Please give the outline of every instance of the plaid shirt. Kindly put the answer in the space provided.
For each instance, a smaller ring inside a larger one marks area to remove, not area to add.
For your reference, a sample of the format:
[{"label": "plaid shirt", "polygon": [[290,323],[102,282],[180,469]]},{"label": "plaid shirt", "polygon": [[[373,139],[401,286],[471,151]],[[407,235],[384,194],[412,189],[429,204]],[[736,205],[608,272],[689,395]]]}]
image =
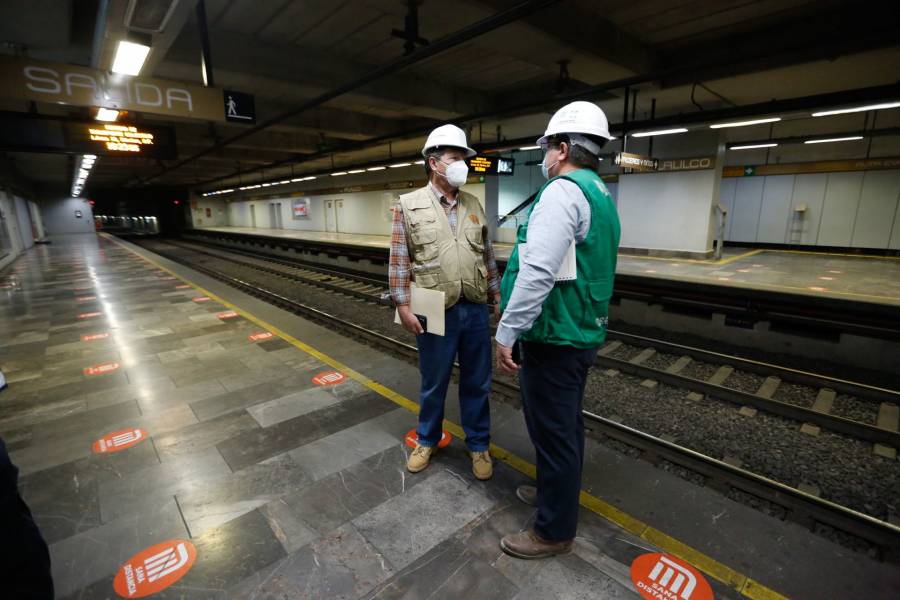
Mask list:
[{"label": "plaid shirt", "polygon": [[[389,281],[391,297],[396,305],[408,305],[410,301],[410,282],[411,266],[405,222],[403,212],[398,203],[395,207],[393,215],[389,267]],[[491,242],[485,238],[484,243],[484,262],[487,272],[488,285],[490,294],[498,294],[500,289],[500,278]],[[440,194],[439,200],[448,219],[452,232],[456,236],[458,205],[456,199],[451,200]],[[429,183],[427,188],[438,197],[437,190]]]}]

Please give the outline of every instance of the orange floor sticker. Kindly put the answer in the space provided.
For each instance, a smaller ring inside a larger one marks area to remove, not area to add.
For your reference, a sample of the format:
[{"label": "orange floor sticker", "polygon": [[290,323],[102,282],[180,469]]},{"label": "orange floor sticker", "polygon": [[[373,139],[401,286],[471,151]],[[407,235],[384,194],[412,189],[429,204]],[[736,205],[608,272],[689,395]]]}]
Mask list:
[{"label": "orange floor sticker", "polygon": [[175,286],[175,289],[187,289],[191,287],[192,286],[185,284],[181,284],[183,285],[179,285]]},{"label": "orange floor sticker", "polygon": [[238,313],[232,310],[233,311],[227,311],[218,313],[217,316],[220,319],[228,319],[238,317]]},{"label": "orange floor sticker", "polygon": [[313,383],[320,386],[333,385],[343,382],[346,378],[344,374],[338,371],[327,371],[318,374],[311,379]]},{"label": "orange floor sticker", "polygon": [[121,365],[117,362],[111,362],[103,363],[96,365],[90,366],[83,369],[83,374],[89,376],[103,375],[104,374],[110,373],[119,369]]},{"label": "orange floor sticker", "polygon": [[270,338],[274,337],[274,334],[270,332],[260,332],[252,334],[247,337],[249,341],[253,342],[270,339]]},{"label": "orange floor sticker", "polygon": [[632,581],[642,597],[648,600],[713,600],[713,592],[708,582],[698,570],[673,556],[661,553],[650,553],[639,556],[632,562],[630,572]]},{"label": "orange floor sticker", "polygon": [[84,296],[82,297],[76,297],[75,300],[80,303],[83,302],[93,301],[97,299],[97,297],[95,296]]},{"label": "orange floor sticker", "polygon": [[105,331],[104,333],[86,334],[81,336],[81,341],[83,342],[94,341],[107,338],[111,335]]},{"label": "orange floor sticker", "polygon": [[203,297],[196,297],[192,299],[194,302],[199,303],[206,302],[210,301],[210,298],[205,296],[201,296]]},{"label": "orange floor sticker", "polygon": [[[405,442],[409,447],[414,448],[416,447],[418,439],[416,429],[414,428],[409,431],[405,436]],[[438,448],[443,448],[450,444],[452,440],[452,436],[447,430],[442,430],[441,438],[437,444]]]},{"label": "orange floor sticker", "polygon": [[89,312],[87,313],[81,313],[77,315],[78,320],[79,319],[84,319],[93,318],[101,315],[103,313],[99,312]]},{"label": "orange floor sticker", "polygon": [[119,452],[144,441],[148,436],[147,432],[142,428],[129,428],[109,433],[97,440],[92,445],[93,452],[98,454]]},{"label": "orange floor sticker", "polygon": [[186,540],[169,540],[145,549],[135,555],[120,567],[113,582],[114,591],[122,598],[141,598],[160,592],[177,582],[190,570],[196,559],[197,553],[193,544]]}]

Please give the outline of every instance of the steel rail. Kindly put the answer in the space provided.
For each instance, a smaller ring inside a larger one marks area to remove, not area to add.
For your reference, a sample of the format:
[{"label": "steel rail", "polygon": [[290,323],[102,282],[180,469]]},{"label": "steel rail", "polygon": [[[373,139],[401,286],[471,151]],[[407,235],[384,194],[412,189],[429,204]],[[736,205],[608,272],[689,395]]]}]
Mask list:
[{"label": "steel rail", "polygon": [[[642,451],[643,457],[650,460],[661,458],[787,509],[791,520],[811,526],[818,522],[865,540],[879,549],[883,559],[894,564],[900,564],[900,527],[810,494],[671,442],[666,441],[587,411],[581,412],[603,434]],[[418,357],[417,348],[385,335],[346,321],[334,315],[283,296],[254,284],[201,265],[196,265],[176,254],[171,259],[244,291],[301,315],[354,334],[411,358]],[[492,385],[500,394],[517,395],[520,389],[513,384],[494,379]]]},{"label": "steel rail", "polygon": [[842,393],[884,402],[900,402],[900,390],[878,387],[863,383],[837,378],[830,376],[721,353],[713,351],[614,330],[608,330],[608,336],[637,346],[658,348],[670,353],[681,354],[713,363],[733,365],[741,370],[767,376],[777,374],[782,380],[805,385],[811,387],[826,387]]}]

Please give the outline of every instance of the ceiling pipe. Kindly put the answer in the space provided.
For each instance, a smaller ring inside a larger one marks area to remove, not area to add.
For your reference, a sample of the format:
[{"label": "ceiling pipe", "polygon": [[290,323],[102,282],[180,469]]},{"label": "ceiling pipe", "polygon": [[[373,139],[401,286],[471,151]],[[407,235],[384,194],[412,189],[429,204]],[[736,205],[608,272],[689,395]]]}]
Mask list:
[{"label": "ceiling pipe", "polygon": [[362,77],[338,87],[226,139],[221,141],[170,166],[151,176],[139,180],[137,184],[146,183],[233,143],[270,127],[393,73],[450,49],[559,2],[561,0],[528,0],[511,8],[484,19],[378,68],[371,71]]},{"label": "ceiling pipe", "polygon": [[[799,111],[827,106],[837,106],[900,97],[900,84],[887,85],[780,100],[775,100],[743,106],[710,110],[686,114],[680,113],[670,116],[610,125],[610,131],[618,133],[629,132],[678,124],[690,124],[719,121],[739,117]],[[424,135],[432,129],[434,125],[430,124],[426,126],[383,135],[372,139],[351,142],[300,157],[291,157],[267,164],[263,167],[268,169],[297,164],[326,157],[332,154],[351,152],[377,146],[392,140]],[[547,106],[551,101],[558,107],[570,101],[581,99],[613,90],[615,84],[634,83],[635,77],[592,87],[586,91],[571,95],[521,104],[502,112],[515,112]],[[200,181],[196,185],[201,186],[257,172],[262,167],[255,167]],[[463,123],[497,116],[503,113],[485,112],[461,117],[454,122]]]}]

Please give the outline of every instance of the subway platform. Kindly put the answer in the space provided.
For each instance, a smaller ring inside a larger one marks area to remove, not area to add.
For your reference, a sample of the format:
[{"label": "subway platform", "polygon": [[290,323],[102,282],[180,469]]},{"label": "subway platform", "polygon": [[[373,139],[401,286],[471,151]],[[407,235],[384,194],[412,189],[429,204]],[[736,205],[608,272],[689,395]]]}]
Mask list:
[{"label": "subway platform", "polygon": [[[746,289],[758,292],[768,292],[900,307],[900,257],[855,255],[823,252],[726,247],[720,260],[698,260],[619,254],[617,274],[675,282],[697,283],[712,287]],[[290,240],[347,248],[389,251],[389,236],[239,227],[206,227],[195,231]],[[494,243],[497,260],[505,263],[513,248],[510,244]]]},{"label": "subway platform", "polygon": [[899,569],[846,550],[794,524],[782,522],[588,439],[579,532],[573,554],[542,561],[520,561],[499,550],[500,536],[528,527],[533,510],[516,500],[514,489],[533,475],[533,455],[520,410],[504,402],[492,402],[495,475],[489,482],[475,480],[460,435],[455,385],[448,394],[446,430],[455,437],[427,470],[414,476],[405,470],[407,432],[414,427],[418,377],[415,366],[348,339],[125,242],[91,234],[67,237],[28,251],[0,276],[0,365],[10,384],[0,395],[0,432],[21,472],[20,488],[50,546],[58,599],[132,598],[147,591],[160,598],[634,598],[666,574],[651,576],[662,556],[674,562],[683,582],[695,577],[692,598],[895,598],[900,596]]}]

